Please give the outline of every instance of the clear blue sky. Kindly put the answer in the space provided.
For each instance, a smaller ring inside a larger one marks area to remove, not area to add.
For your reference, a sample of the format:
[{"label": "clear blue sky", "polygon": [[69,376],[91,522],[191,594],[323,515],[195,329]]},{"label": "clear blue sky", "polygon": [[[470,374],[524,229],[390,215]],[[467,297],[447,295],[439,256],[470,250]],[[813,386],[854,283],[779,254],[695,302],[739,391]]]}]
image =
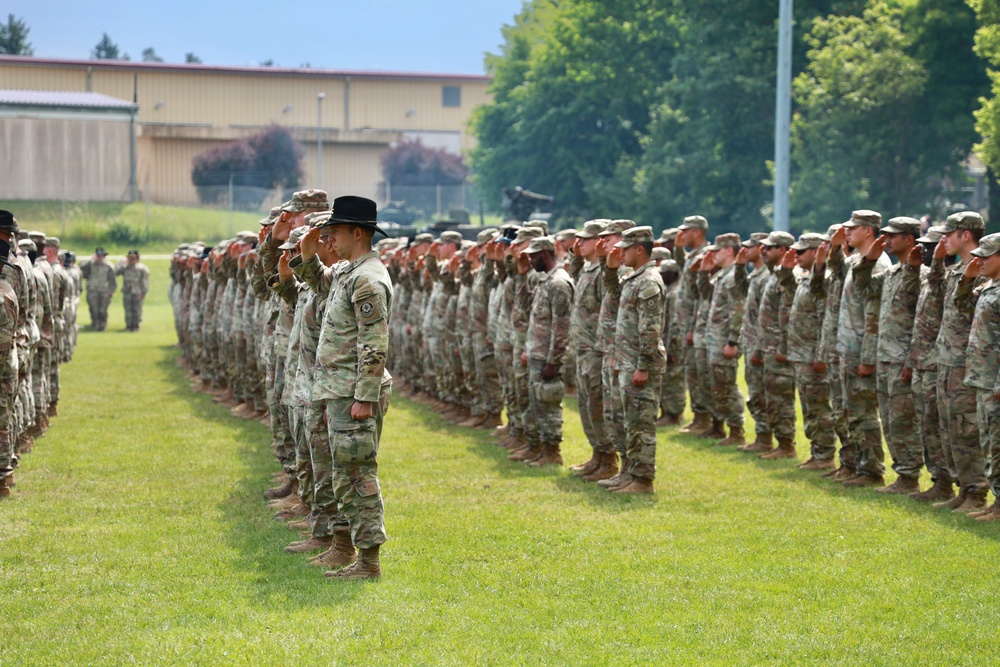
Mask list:
[{"label": "clear blue sky", "polygon": [[183,62],[185,53],[194,52],[206,64],[245,66],[271,59],[279,66],[297,67],[307,62],[314,68],[482,74],[484,52],[497,52],[502,24],[511,23],[523,0],[321,0],[268,1],[244,0],[226,2],[179,0],[164,2],[160,0],[8,0],[2,7],[3,21],[9,12],[28,24],[29,38],[37,57],[87,59],[104,31],[134,60],[141,60],[141,51],[151,45],[166,62]]}]

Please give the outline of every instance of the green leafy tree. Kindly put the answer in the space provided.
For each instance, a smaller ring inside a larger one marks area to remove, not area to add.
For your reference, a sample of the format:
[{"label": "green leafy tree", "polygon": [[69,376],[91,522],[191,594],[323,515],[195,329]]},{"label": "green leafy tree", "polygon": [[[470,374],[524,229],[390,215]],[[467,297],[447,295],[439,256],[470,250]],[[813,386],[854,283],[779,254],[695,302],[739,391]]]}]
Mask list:
[{"label": "green leafy tree", "polygon": [[34,54],[32,46],[27,40],[28,34],[30,30],[24,22],[16,18],[13,14],[9,14],[8,19],[6,24],[0,22],[0,54],[20,56],[30,56]]},{"label": "green leafy tree", "polygon": [[980,100],[980,107],[975,111],[976,129],[980,136],[980,141],[976,146],[977,153],[987,165],[990,188],[989,216],[991,221],[1000,220],[1000,179],[996,178],[1000,171],[1000,2],[996,0],[968,0],[969,5],[975,10],[978,26],[975,37],[975,49],[977,54],[989,64],[988,75],[991,89]]},{"label": "green leafy tree", "polygon": [[158,55],[153,47],[148,47],[142,50],[141,56],[143,62],[147,62],[162,63],[164,59]]},{"label": "green leafy tree", "polygon": [[122,58],[119,46],[111,40],[110,36],[105,32],[100,40],[91,51],[91,58],[98,60],[112,60],[127,59],[127,57]]},{"label": "green leafy tree", "polygon": [[185,63],[194,64],[199,64],[203,62],[197,55],[192,52],[187,52],[185,55]]}]

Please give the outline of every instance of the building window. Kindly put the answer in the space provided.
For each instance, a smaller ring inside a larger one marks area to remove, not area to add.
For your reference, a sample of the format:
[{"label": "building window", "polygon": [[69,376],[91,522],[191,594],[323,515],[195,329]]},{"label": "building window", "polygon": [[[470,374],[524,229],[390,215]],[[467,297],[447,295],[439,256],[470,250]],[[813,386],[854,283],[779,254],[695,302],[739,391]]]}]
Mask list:
[{"label": "building window", "polygon": [[442,103],[444,107],[461,107],[461,88],[458,86],[443,86],[442,91]]}]

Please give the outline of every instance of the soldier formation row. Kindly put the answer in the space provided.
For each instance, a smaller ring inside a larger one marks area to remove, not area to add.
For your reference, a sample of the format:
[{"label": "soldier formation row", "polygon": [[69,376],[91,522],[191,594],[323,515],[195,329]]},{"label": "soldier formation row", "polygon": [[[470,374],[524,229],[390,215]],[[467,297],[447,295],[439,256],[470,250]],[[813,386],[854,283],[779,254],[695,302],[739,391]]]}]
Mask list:
[{"label": "soldier formation row", "polygon": [[325,191],[303,190],[264,219],[258,232],[244,232],[211,248],[197,242],[179,247],[171,266],[171,295],[178,337],[195,390],[216,393],[216,401],[230,406],[235,416],[263,421],[271,427],[273,448],[282,470],[275,475],[277,486],[266,493],[279,519],[305,535],[285,548],[288,553],[320,552],[311,561],[334,579],[366,579],[380,576],[379,548],[386,538],[376,456],[391,392],[391,378],[385,368],[389,342],[388,325],[394,292],[385,267],[371,247],[372,236],[378,232],[375,203],[360,197],[340,197],[331,206]]},{"label": "soldier formation row", "polygon": [[60,390],[59,379],[60,364],[71,361],[77,340],[76,315],[82,289],[82,276],[72,252],[60,250],[60,239],[37,232],[21,232],[12,212],[0,210],[0,370],[0,498],[9,496],[15,483],[15,472],[21,456],[31,451],[36,438],[44,436],[49,426],[50,417],[56,416]]}]

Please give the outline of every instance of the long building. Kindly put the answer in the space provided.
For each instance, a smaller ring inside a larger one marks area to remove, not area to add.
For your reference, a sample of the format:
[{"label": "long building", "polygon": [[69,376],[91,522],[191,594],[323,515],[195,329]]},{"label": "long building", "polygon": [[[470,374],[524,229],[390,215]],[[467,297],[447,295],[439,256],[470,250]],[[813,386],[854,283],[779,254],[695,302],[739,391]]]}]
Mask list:
[{"label": "long building", "polygon": [[[486,76],[259,67],[233,67],[98,60],[62,60],[0,55],[0,139],[4,146],[0,160],[0,197],[7,199],[86,199],[146,197],[157,204],[196,205],[199,199],[191,180],[192,158],[211,147],[255,133],[273,124],[289,128],[304,148],[304,185],[322,187],[335,194],[349,192],[375,198],[381,177],[379,156],[394,143],[407,138],[419,138],[424,144],[462,153],[474,144],[466,126],[473,107],[489,101]],[[112,181],[94,188],[94,173]]]}]

